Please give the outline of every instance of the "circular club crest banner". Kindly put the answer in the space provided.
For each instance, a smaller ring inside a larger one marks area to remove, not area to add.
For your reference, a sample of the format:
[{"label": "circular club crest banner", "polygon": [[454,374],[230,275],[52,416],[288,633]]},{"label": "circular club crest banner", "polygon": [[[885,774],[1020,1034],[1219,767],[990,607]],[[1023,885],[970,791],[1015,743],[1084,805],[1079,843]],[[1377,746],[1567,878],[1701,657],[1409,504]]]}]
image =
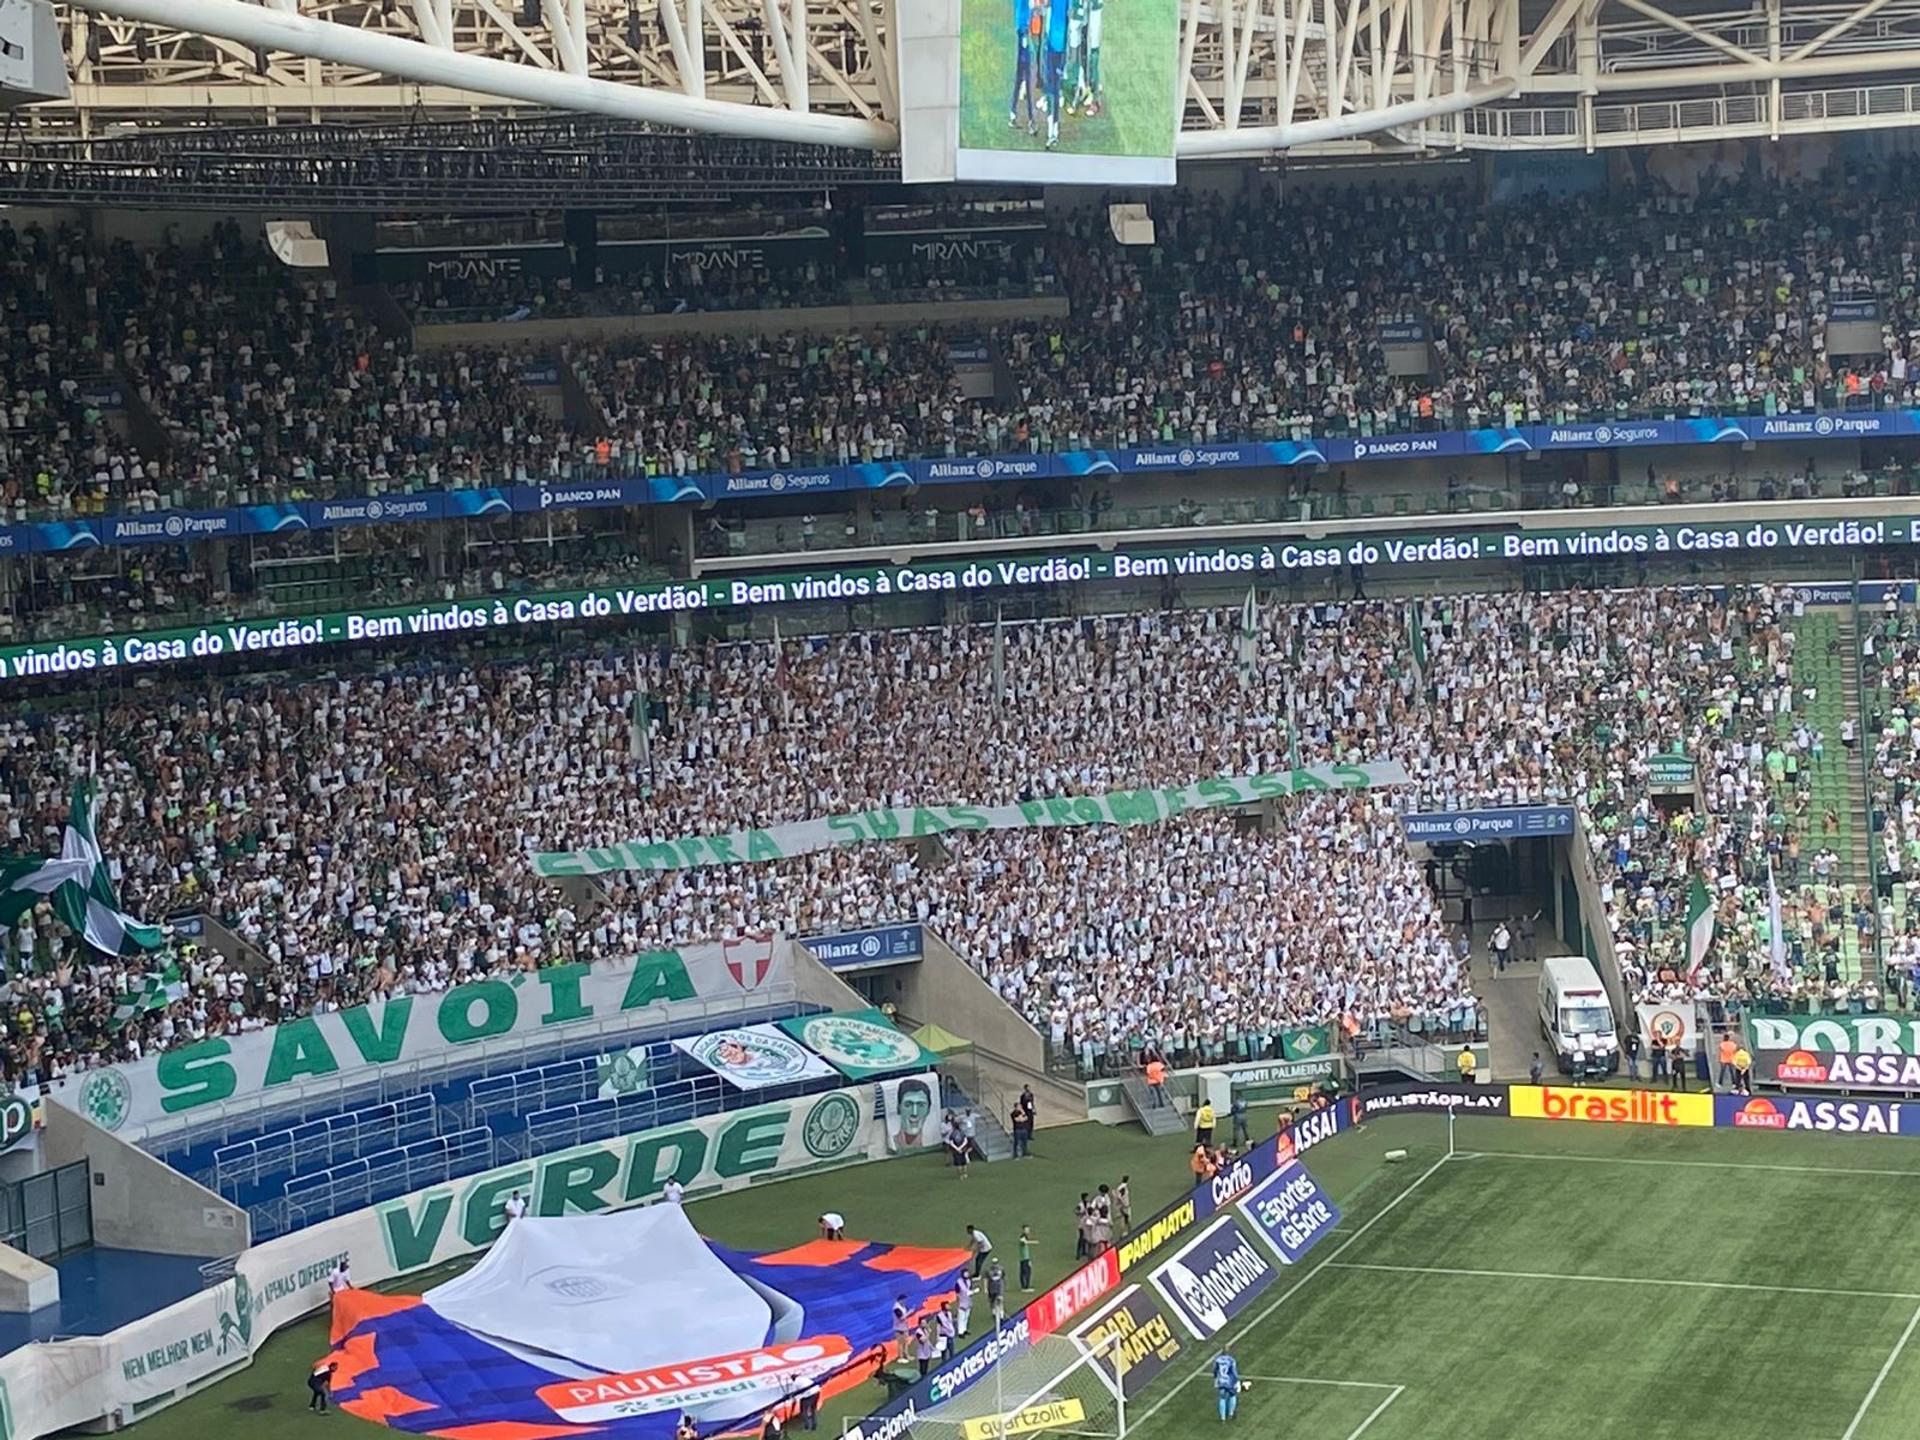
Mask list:
[{"label": "circular club crest banner", "polygon": [[740,1089],[753,1090],[833,1075],[833,1070],[794,1039],[770,1023],[725,1029],[674,1041],[674,1046]]},{"label": "circular club crest banner", "polygon": [[781,1022],[781,1026],[848,1078],[859,1080],[890,1072],[933,1064],[937,1058],[914,1039],[900,1032],[877,1010],[804,1017]]}]

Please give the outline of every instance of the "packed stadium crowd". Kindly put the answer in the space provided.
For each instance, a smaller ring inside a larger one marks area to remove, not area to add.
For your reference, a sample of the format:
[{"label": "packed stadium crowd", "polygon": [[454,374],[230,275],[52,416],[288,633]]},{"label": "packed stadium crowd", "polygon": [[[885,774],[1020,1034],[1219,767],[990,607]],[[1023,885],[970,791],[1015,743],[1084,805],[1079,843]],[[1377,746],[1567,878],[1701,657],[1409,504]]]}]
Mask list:
[{"label": "packed stadium crowd", "polygon": [[[1811,860],[1804,786],[1771,752],[1789,743],[1809,759],[1819,742],[1795,734],[1794,600],[1762,589],[1470,596],[1260,608],[1258,652],[1246,663],[1237,609],[897,632],[461,667],[446,665],[219,690],[186,682],[100,713],[12,714],[0,729],[0,840],[10,852],[56,849],[75,767],[98,766],[102,841],[134,914],[206,911],[232,928],[259,957],[243,980],[202,952],[184,956],[188,998],[116,1026],[114,1009],[150,966],[78,953],[47,917],[8,937],[11,1002],[3,1047],[10,1076],[46,1075],[196,1036],[490,974],[772,928],[798,933],[924,919],[1055,1041],[1090,1067],[1146,1044],[1209,1055],[1254,1049],[1297,1022],[1457,1033],[1480,1023],[1461,941],[1398,835],[1397,809],[1541,801],[1583,807],[1621,961],[1639,989],[1739,1001],[1870,996],[1839,966],[1827,886]],[[1246,817],[1194,816],[1143,829],[968,832],[931,849],[859,845],[786,861],[606,877],[589,903],[534,877],[526,853],[770,825],[886,805],[1005,802],[1285,769],[1299,763],[1396,759],[1412,774],[1409,787],[1282,801],[1269,827]],[[1723,943],[1699,975],[1682,962],[1686,884],[1698,872],[1721,894]],[[1699,762],[1700,805],[1661,807],[1647,787],[1647,755],[1678,746]],[[1777,865],[1795,945],[1785,974],[1767,968],[1764,891],[1769,860]]]},{"label": "packed stadium crowd", "polygon": [[[74,229],[0,228],[6,312],[4,497],[18,516],[548,479],[604,465],[672,472],[937,454],[1473,426],[1577,417],[1804,410],[1913,401],[1912,337],[1920,323],[1910,168],[1898,160],[1806,187],[1724,180],[1686,198],[1654,190],[1483,203],[1452,187],[1305,191],[1285,205],[1176,192],[1155,204],[1156,245],[1129,249],[1113,241],[1097,208],[1053,217],[1042,250],[1018,262],[1026,284],[1060,289],[1072,315],[967,331],[1006,363],[1008,383],[996,399],[964,398],[937,329],[746,338],[696,335],[574,345],[565,356],[605,413],[556,417],[521,384],[511,325],[489,349],[419,354],[340,293],[333,280],[286,268],[230,222],[199,244],[101,245]],[[1831,299],[1865,294],[1883,306],[1884,350],[1855,358],[1827,354],[1824,319]],[[168,438],[149,454],[86,402],[86,382],[116,375],[140,394]],[[1382,325],[1427,326],[1435,365],[1429,376],[1390,376],[1379,346]],[[866,288],[920,292],[937,277],[913,263],[873,267]],[[547,303],[539,294],[481,289],[480,307]],[[431,309],[464,297],[445,287],[408,297]],[[588,286],[559,310],[616,303]],[[658,278],[667,292],[686,290],[670,269]]]}]

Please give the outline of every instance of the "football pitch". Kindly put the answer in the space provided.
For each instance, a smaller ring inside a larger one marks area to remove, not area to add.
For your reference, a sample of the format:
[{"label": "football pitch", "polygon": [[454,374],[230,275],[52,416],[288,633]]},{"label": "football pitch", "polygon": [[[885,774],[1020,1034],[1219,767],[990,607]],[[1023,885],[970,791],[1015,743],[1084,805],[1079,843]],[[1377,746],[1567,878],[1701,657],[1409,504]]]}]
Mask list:
[{"label": "football pitch", "polygon": [[[1182,1351],[1128,1406],[1128,1432],[1148,1440],[1216,1433],[1293,1440],[1410,1440],[1444,1434],[1547,1440],[1704,1433],[1718,1440],[1907,1440],[1920,1431],[1920,1234],[1906,1225],[1920,1198],[1920,1145],[1899,1138],[1633,1127],[1490,1118],[1458,1120],[1450,1156],[1444,1117],[1398,1116],[1376,1120],[1309,1151],[1304,1163],[1341,1206],[1343,1221],[1297,1266],[1287,1267],[1215,1338],[1180,1333]],[[988,1230],[1010,1273],[1020,1224],[1034,1226],[1036,1283],[1043,1290],[1072,1270],[1072,1204],[1079,1191],[1130,1174],[1141,1219],[1186,1190],[1185,1140],[1081,1124],[1041,1133],[1033,1161],[979,1166],[962,1182],[932,1157],[800,1177],[696,1203],[689,1212],[703,1231],[742,1248],[775,1248],[808,1236],[821,1210],[842,1209],[853,1233],[908,1243],[956,1246],[969,1219]],[[138,1425],[139,1440],[231,1440],[374,1431],[353,1417],[308,1415],[303,1377],[328,1345],[319,1316],[268,1341],[251,1367]],[[1250,1383],[1231,1427],[1219,1424],[1207,1365],[1224,1341]],[[878,1387],[863,1387],[826,1408],[821,1435],[882,1402]],[[415,1291],[444,1277],[436,1273],[393,1288]]]},{"label": "football pitch", "polygon": [[[1343,1200],[1344,1222],[1302,1265],[1289,1269],[1216,1339],[1188,1344],[1178,1363],[1129,1404],[1129,1432],[1146,1440],[1235,1430],[1296,1440],[1405,1440],[1444,1434],[1588,1439],[1672,1434],[1889,1440],[1920,1435],[1920,1238],[1904,1224],[1920,1194],[1920,1147],[1837,1136],[1639,1129],[1477,1118],[1458,1122],[1453,1156],[1431,1119],[1379,1121],[1305,1157]],[[1232,1425],[1220,1425],[1208,1363],[1224,1341],[1248,1383]],[[1333,1149],[1379,1153],[1397,1144],[1411,1151],[1392,1178],[1323,1164]]]}]

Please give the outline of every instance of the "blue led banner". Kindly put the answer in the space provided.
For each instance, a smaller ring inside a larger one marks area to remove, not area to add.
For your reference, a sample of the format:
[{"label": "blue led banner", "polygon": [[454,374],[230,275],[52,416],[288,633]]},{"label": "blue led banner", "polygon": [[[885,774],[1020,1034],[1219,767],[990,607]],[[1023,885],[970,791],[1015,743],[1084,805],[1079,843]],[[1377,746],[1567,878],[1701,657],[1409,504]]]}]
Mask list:
[{"label": "blue led banner", "polygon": [[805,938],[799,943],[820,963],[837,970],[852,970],[919,960],[923,954],[922,928],[917,924],[903,924]]},{"label": "blue led banner", "polygon": [[1535,806],[1486,809],[1460,812],[1432,812],[1402,816],[1406,839],[1411,842],[1482,841],[1573,834],[1575,814],[1570,806]]},{"label": "blue led banner", "polygon": [[237,507],[233,509],[129,514],[87,520],[0,526],[0,555],[55,553],[98,545],[152,545],[307,529],[471,519],[563,509],[587,509],[894,489],[920,485],[998,483],[1120,474],[1173,474],[1549,451],[1859,439],[1920,436],[1920,411],[1891,410],[1749,417],[1592,421],[1454,431],[1198,444],[1175,442],[1116,450],[902,460],[684,476],[587,473],[548,485],[518,485]]}]

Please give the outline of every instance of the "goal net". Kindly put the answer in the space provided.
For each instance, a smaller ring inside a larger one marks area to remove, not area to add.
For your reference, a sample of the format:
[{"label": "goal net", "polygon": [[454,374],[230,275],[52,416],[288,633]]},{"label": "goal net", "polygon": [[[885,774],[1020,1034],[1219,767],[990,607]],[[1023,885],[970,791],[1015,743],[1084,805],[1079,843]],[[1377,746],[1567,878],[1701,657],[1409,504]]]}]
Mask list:
[{"label": "goal net", "polygon": [[1119,1337],[1105,1337],[1092,1348],[1058,1334],[1041,1339],[1019,1353],[1003,1359],[961,1394],[922,1409],[911,1431],[916,1440],[1051,1440],[1059,1437],[1125,1437],[1125,1401],[1115,1374]]}]

